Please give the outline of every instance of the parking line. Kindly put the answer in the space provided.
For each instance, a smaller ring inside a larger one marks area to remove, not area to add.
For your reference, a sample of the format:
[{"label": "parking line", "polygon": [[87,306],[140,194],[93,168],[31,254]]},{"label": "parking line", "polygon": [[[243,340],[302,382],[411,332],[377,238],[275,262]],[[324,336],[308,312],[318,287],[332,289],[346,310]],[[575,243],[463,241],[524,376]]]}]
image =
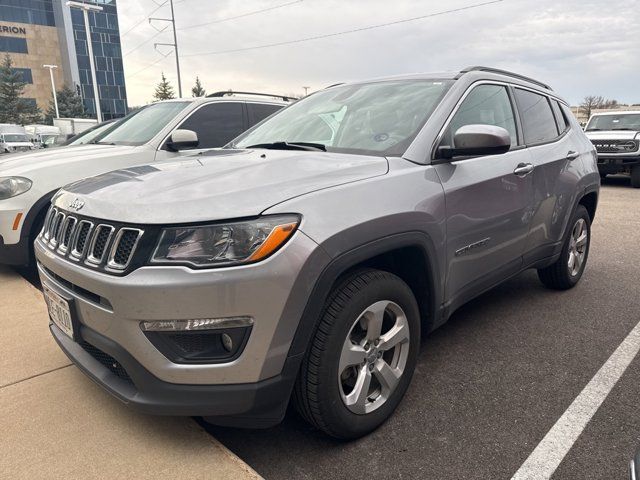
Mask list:
[{"label": "parking line", "polygon": [[551,477],[593,416],[621,377],[624,372],[640,350],[640,323],[638,323],[600,369],[542,440],[513,476],[512,480],[528,480],[547,479]]}]

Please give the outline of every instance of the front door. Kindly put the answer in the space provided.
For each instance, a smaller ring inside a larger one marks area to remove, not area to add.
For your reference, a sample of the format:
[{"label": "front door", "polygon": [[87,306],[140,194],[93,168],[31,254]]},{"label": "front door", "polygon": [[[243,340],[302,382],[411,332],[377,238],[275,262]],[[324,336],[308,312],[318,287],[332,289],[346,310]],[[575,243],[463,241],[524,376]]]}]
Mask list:
[{"label": "front door", "polygon": [[474,87],[462,101],[442,137],[441,146],[452,146],[454,133],[464,125],[485,124],[503,127],[510,133],[512,140],[511,150],[504,154],[461,159],[434,166],[444,187],[446,209],[447,266],[446,297],[453,308],[519,270],[522,264],[522,256],[531,215],[532,182],[528,170],[531,165],[530,152],[520,147],[512,102],[507,86],[492,84],[481,84]]}]

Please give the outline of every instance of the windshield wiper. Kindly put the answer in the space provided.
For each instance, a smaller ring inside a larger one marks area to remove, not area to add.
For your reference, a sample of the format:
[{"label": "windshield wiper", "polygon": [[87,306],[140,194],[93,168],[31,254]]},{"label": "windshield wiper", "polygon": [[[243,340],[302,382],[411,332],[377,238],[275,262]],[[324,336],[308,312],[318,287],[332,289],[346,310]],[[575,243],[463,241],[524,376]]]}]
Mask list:
[{"label": "windshield wiper", "polygon": [[597,128],[587,128],[586,131],[600,131],[603,129]]},{"label": "windshield wiper", "polygon": [[245,147],[246,148],[261,148],[279,150],[292,150],[315,151],[321,151],[326,152],[326,146],[322,144],[317,143],[305,142],[291,142],[279,141],[277,142],[256,144]]},{"label": "windshield wiper", "polygon": [[89,143],[97,145],[108,145],[115,146],[116,144],[112,142],[104,142],[95,140],[90,142]]},{"label": "windshield wiper", "polygon": [[614,128],[611,130],[616,130],[631,131],[635,130],[635,129],[624,127],[620,128]]}]

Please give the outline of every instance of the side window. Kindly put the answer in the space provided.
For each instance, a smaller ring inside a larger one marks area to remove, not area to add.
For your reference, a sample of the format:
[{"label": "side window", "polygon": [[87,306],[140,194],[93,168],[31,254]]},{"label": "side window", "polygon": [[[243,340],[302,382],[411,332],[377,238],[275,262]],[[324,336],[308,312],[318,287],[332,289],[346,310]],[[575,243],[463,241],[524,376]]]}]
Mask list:
[{"label": "side window", "polygon": [[485,84],[476,87],[468,94],[453,117],[442,138],[441,146],[453,147],[453,138],[457,130],[462,126],[474,124],[482,124],[503,127],[510,133],[512,147],[517,145],[517,132],[513,109],[505,86]]},{"label": "side window", "polygon": [[564,133],[568,128],[568,124],[565,117],[563,112],[559,104],[556,100],[552,100],[551,103],[552,107],[557,123],[560,133]]},{"label": "side window", "polygon": [[551,107],[546,96],[534,93],[529,91],[516,88],[515,93],[517,103],[523,127],[525,144],[534,144],[547,142],[557,138],[559,134]]},{"label": "side window", "polygon": [[202,106],[183,122],[178,128],[191,130],[197,133],[199,141],[198,148],[209,148],[222,147],[245,130],[244,125],[242,103],[238,102],[231,103],[221,102],[217,102]]},{"label": "side window", "polygon": [[247,106],[249,118],[249,126],[252,126],[260,122],[283,107],[282,105],[278,105],[257,103],[247,103]]}]

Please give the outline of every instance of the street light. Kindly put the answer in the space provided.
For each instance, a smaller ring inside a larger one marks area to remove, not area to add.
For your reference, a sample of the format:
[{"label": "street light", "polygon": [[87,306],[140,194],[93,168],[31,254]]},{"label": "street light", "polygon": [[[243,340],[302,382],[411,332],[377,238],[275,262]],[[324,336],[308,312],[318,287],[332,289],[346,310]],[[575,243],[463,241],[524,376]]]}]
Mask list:
[{"label": "street light", "polygon": [[46,64],[42,66],[44,67],[42,68],[47,68],[49,69],[52,88],[54,102],[56,115],[56,118],[60,118],[59,116],[59,112],[57,98],[55,85],[53,73],[53,69],[55,69],[59,67],[56,65]]},{"label": "street light", "polygon": [[99,93],[96,76],[94,60],[90,27],[88,17],[88,11],[98,12],[103,10],[103,7],[95,5],[74,1],[67,1],[66,4],[69,7],[73,7],[81,9],[83,12],[85,28],[87,40],[88,55],[89,57],[91,74],[93,85],[97,122],[102,123],[102,116],[100,106]]}]

